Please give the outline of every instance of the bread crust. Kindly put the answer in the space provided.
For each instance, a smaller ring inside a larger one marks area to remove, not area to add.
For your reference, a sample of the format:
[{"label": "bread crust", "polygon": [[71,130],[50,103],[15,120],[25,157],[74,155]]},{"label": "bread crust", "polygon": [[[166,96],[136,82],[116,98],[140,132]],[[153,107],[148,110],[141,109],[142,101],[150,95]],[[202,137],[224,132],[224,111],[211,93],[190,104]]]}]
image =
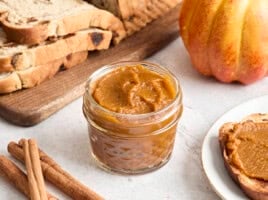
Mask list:
[{"label": "bread crust", "polygon": [[87,9],[81,10],[75,14],[65,16],[56,20],[47,20],[36,23],[29,25],[21,24],[15,24],[7,20],[8,16],[8,12],[4,12],[0,18],[3,28],[7,35],[9,40],[21,44],[28,44],[30,45],[35,44],[39,44],[47,39],[52,36],[55,37],[67,35],[82,30],[92,28],[99,28],[103,30],[107,30],[113,32],[113,40],[115,44],[119,43],[122,39],[126,37],[126,32],[123,24],[120,19],[119,19],[112,14],[104,10],[99,9],[90,7]]},{"label": "bread crust", "polygon": [[[227,144],[229,135],[234,133],[234,128],[237,123],[226,123],[220,128],[219,133],[219,141],[224,161],[224,163],[229,173],[233,179],[240,187],[249,198],[256,200],[268,200],[268,182],[266,181],[251,178],[247,176],[243,173],[235,166],[230,163],[227,150],[226,145]],[[248,116],[241,121],[240,123],[267,123],[268,121],[268,113],[266,114],[256,113],[258,114],[253,114]]]},{"label": "bread crust", "polygon": [[14,71],[14,67],[12,63],[13,63],[12,58],[15,56],[10,56],[6,57],[6,56],[4,57],[0,57],[0,73],[14,72],[12,71]]},{"label": "bread crust", "polygon": [[1,79],[0,80],[0,94],[4,94],[12,92],[18,90],[22,89],[22,86],[21,81],[17,73],[15,72],[12,72],[8,73],[6,77]]},{"label": "bread crust", "polygon": [[20,27],[16,25],[14,25],[8,22],[5,17],[1,17],[2,21],[1,22],[3,30],[6,32],[8,40],[11,41],[15,42],[19,44],[30,44],[28,45],[35,44],[39,44],[44,41],[49,37],[48,32],[49,22],[47,21],[40,23],[33,27]]},{"label": "bread crust", "polygon": [[56,60],[44,65],[29,68],[24,70],[11,72],[7,74],[4,78],[0,79],[0,94],[4,94],[9,93],[25,88],[29,88],[34,87],[38,85],[46,80],[51,78],[59,71],[61,67],[65,69],[68,69],[77,65],[83,62],[87,59],[88,53],[88,51],[83,51],[81,52],[73,53],[65,57]]},{"label": "bread crust", "polygon": [[0,72],[9,72],[27,69],[32,66],[37,66],[44,65],[51,62],[61,58],[65,57],[70,54],[82,51],[89,51],[107,49],[109,48],[112,37],[112,33],[109,31],[104,31],[97,29],[88,29],[90,30],[81,31],[77,32],[77,33],[47,41],[39,45],[34,46],[30,47],[26,46],[27,48],[16,53],[11,55],[1,56],[0,59]]}]

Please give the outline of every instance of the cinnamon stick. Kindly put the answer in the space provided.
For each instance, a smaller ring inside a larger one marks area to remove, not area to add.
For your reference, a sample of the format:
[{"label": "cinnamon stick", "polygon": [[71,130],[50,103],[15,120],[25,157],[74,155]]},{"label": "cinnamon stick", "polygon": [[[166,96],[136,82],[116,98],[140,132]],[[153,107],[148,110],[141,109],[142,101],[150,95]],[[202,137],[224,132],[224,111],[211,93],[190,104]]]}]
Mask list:
[{"label": "cinnamon stick", "polygon": [[[30,198],[30,193],[28,185],[28,180],[26,175],[19,167],[6,157],[2,155],[0,155],[0,174],[8,180],[21,192],[26,196],[29,198]],[[48,200],[58,200],[57,198],[52,195],[48,193],[47,192]]]},{"label": "cinnamon stick", "polygon": [[[76,200],[102,200],[103,198],[99,195],[79,182],[79,181],[74,178],[68,173],[61,168],[56,162],[45,153],[39,149],[39,152],[43,174],[46,180],[50,182],[60,189],[63,192],[72,198]],[[22,146],[14,142],[10,142],[8,146],[8,152],[17,159],[21,161],[22,162],[24,162],[24,156]]]},{"label": "cinnamon stick", "polygon": [[26,140],[24,139],[20,141],[24,151],[24,159],[26,167],[28,180],[28,184],[30,192],[31,200],[47,200],[47,195],[45,189],[44,178],[42,172],[39,154],[39,152],[36,141],[32,139]]}]

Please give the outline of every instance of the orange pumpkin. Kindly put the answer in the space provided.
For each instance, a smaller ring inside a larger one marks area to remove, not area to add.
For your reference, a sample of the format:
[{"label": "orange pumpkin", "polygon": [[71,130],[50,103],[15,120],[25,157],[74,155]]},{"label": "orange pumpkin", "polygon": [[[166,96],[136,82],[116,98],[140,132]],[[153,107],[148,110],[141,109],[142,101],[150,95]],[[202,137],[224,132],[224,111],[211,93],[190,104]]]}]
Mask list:
[{"label": "orange pumpkin", "polygon": [[219,80],[223,82],[228,82],[237,81],[248,84],[258,80],[268,75],[268,0],[184,0],[181,11],[179,22],[181,34],[183,40],[195,68],[201,73],[208,76],[214,76]]}]

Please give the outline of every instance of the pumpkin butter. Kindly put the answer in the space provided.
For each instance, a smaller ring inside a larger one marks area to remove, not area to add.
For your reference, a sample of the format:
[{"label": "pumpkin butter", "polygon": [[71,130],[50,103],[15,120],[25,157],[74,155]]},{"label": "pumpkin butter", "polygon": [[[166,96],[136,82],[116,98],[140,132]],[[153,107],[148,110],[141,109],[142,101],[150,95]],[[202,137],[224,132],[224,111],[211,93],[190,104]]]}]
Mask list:
[{"label": "pumpkin butter", "polygon": [[228,149],[232,151],[230,158],[232,163],[240,169],[245,174],[249,177],[254,178],[260,179],[268,181],[268,123],[254,123],[250,122],[248,123],[240,124],[236,127],[237,133],[233,137],[229,136],[229,142],[227,145]]},{"label": "pumpkin butter", "polygon": [[182,112],[181,96],[181,91],[176,79],[169,71],[162,67],[151,63],[123,62],[99,70],[92,75],[87,84],[84,98],[83,111],[89,123],[89,132],[92,154],[99,164],[106,169],[122,173],[133,174],[148,172],[158,168],[165,164],[169,160],[174,144],[177,124]]},{"label": "pumpkin butter", "polygon": [[176,92],[173,86],[169,77],[158,74],[146,68],[141,65],[135,66],[127,66],[119,68],[103,77],[97,81],[95,88],[93,90],[93,97],[98,104],[107,109],[115,112],[129,114],[139,114],[153,112],[159,110],[170,103],[175,97]]}]

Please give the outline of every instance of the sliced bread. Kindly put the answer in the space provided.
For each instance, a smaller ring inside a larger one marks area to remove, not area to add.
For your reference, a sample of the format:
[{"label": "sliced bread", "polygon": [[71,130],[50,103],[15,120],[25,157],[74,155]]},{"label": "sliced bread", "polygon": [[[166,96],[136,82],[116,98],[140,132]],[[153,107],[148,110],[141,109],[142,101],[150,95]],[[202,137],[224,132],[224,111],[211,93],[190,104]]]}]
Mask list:
[{"label": "sliced bread", "polygon": [[[235,146],[239,145],[239,139],[237,139],[239,133],[244,132],[265,131],[268,135],[268,113],[264,114],[253,114],[247,117],[240,122],[234,123],[232,122],[224,124],[220,129],[219,134],[219,139],[220,145],[222,152],[225,165],[227,169],[231,176],[244,192],[250,199],[259,200],[268,200],[268,181],[258,178],[253,178],[247,175],[240,167],[233,163],[232,159],[237,159],[237,155],[236,157],[233,153],[234,149],[235,151]],[[264,162],[260,160],[255,160],[257,161],[251,164],[256,166],[256,162]],[[261,170],[268,171],[267,166]],[[265,154],[263,158],[267,158],[267,154]],[[255,157],[256,155],[252,154],[251,156]],[[263,142],[265,143],[265,139]],[[267,143],[264,145],[268,145]]]},{"label": "sliced bread", "polygon": [[110,31],[105,31],[97,29],[89,29],[87,30],[79,31],[73,34],[61,37],[55,38],[50,38],[50,40],[43,42],[39,45],[19,45],[8,41],[4,33],[0,29],[0,72],[9,72],[23,70],[31,67],[44,65],[46,64],[65,57],[68,55],[78,52],[85,51],[97,50],[108,49],[110,45],[112,34]]},{"label": "sliced bread", "polygon": [[10,93],[24,88],[29,88],[34,87],[39,84],[46,80],[51,78],[59,71],[61,67],[66,68],[70,68],[83,62],[87,59],[88,51],[83,51],[81,52],[73,53],[68,55],[68,56],[50,62],[46,64],[29,68],[24,70],[11,72],[9,73],[4,73],[0,74],[0,94]]},{"label": "sliced bread", "polygon": [[0,0],[0,17],[3,28],[7,35],[9,40],[22,44],[38,44],[46,40],[51,36],[55,37],[67,35],[84,29],[92,28],[98,28],[111,31],[113,34],[113,39],[115,43],[120,42],[126,35],[124,27],[121,21],[111,13],[97,8],[82,0]]},{"label": "sliced bread", "polygon": [[148,23],[166,13],[177,5],[182,1],[180,0],[133,0],[129,1],[125,0],[87,0],[91,3],[102,9],[105,9],[111,12],[122,20],[128,35],[130,35],[137,31],[138,31]]}]

